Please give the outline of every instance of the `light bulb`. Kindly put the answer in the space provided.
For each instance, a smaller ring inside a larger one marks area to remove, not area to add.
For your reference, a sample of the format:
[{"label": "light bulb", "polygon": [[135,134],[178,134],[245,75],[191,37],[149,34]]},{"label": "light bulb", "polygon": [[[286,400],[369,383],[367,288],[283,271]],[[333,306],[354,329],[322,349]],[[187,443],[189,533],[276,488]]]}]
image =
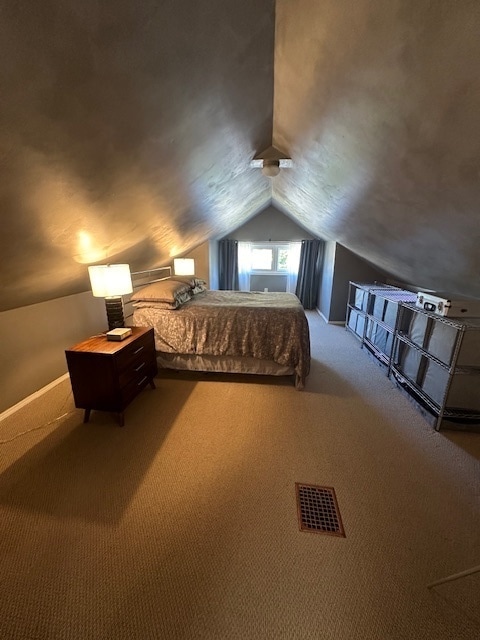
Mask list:
[{"label": "light bulb", "polygon": [[278,175],[280,171],[279,162],[278,160],[264,160],[262,170],[263,175],[268,176],[266,177],[272,178]]}]

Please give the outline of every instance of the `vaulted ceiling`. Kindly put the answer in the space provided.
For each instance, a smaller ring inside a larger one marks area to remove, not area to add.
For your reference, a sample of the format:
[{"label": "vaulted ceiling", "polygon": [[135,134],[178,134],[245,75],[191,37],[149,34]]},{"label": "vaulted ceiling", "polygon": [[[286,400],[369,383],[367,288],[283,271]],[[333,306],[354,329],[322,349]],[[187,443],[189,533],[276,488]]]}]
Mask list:
[{"label": "vaulted ceiling", "polygon": [[[0,185],[2,310],[87,289],[86,264],[127,261],[136,269],[167,262],[212,237],[224,235],[272,202],[317,236],[339,242],[385,270],[420,286],[480,297],[480,38],[480,4],[474,0],[276,0],[82,0],[14,0],[0,4]],[[272,144],[290,155],[294,165],[272,180],[250,167],[251,158]]]}]

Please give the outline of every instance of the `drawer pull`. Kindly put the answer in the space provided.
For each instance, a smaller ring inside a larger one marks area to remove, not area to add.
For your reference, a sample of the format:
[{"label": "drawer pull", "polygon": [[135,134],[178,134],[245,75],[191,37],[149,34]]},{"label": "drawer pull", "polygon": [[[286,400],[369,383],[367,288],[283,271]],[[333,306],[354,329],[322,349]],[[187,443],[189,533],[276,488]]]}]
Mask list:
[{"label": "drawer pull", "polygon": [[142,362],[138,367],[134,369],[136,373],[137,372],[138,372],[145,366],[145,362]]},{"label": "drawer pull", "polygon": [[146,377],[145,375],[141,381],[137,383],[137,386],[141,386],[147,379],[147,375]]},{"label": "drawer pull", "polygon": [[141,346],[134,351],[134,355],[138,354],[140,352],[144,349],[144,346]]}]

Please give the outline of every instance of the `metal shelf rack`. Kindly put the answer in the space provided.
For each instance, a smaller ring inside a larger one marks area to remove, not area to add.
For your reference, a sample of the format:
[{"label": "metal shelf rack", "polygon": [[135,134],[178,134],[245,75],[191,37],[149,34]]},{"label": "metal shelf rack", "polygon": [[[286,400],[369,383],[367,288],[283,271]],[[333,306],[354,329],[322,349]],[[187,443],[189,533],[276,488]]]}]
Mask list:
[{"label": "metal shelf rack", "polygon": [[350,281],[346,327],[377,362],[387,368],[387,373],[425,415],[436,430],[444,428],[480,431],[480,318],[458,318],[444,317],[416,306],[416,293],[381,283],[362,283]]},{"label": "metal shelf rack", "polygon": [[[413,303],[403,303],[400,310],[399,325],[395,334],[394,350],[388,373],[422,405],[433,413],[435,430],[439,430],[443,427],[480,430],[480,318],[454,318],[444,317],[418,307]],[[402,345],[418,354],[420,364],[415,377],[406,373],[401,364]],[[445,335],[445,327],[450,328],[451,352],[444,343],[438,342],[437,347],[441,346],[445,354],[450,354],[446,361],[430,349],[431,339],[436,334]],[[439,378],[437,399],[425,388],[425,375],[430,366],[444,372]],[[408,327],[420,316],[426,321],[422,345],[415,342],[408,334]],[[466,393],[463,399],[466,406],[461,406],[462,398],[461,388],[468,382],[468,386],[473,389],[476,397],[473,403]],[[450,396],[454,386],[458,387],[456,396],[461,405],[453,404]],[[443,378],[443,388],[441,384]]]}]

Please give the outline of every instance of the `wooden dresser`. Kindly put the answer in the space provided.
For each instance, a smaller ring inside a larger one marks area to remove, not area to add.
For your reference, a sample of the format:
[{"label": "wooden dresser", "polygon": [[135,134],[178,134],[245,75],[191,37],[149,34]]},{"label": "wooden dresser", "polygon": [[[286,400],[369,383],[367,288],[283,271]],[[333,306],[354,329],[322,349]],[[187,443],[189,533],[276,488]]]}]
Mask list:
[{"label": "wooden dresser", "polygon": [[76,408],[85,409],[84,422],[88,422],[91,410],[109,411],[117,414],[121,427],[124,423],[124,410],[148,383],[153,388],[155,388],[153,377],[158,373],[154,341],[154,333],[152,328],[132,327],[132,335],[122,341],[108,341],[104,335],[91,337],[77,344],[65,351]]}]

